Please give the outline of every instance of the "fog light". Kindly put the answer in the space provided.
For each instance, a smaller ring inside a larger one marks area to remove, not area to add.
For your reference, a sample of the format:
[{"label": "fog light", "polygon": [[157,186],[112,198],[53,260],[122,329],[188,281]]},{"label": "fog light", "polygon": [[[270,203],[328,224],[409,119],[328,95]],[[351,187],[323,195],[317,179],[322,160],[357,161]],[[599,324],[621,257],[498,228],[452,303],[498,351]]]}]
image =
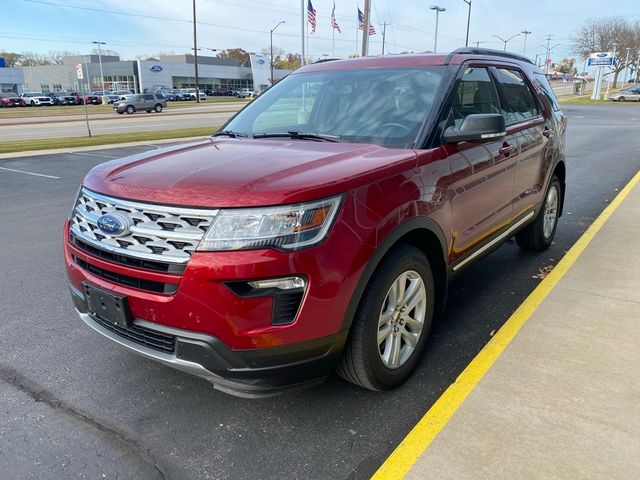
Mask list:
[{"label": "fog light", "polygon": [[273,279],[251,281],[246,283],[255,289],[278,289],[282,290],[303,289],[306,285],[304,278],[295,276],[293,277],[289,277]]}]

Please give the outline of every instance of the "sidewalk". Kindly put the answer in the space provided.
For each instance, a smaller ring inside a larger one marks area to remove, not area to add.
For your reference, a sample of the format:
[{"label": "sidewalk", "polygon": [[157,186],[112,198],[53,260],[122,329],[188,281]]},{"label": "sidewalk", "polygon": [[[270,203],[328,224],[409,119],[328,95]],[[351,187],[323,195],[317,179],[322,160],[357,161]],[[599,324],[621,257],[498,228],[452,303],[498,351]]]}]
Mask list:
[{"label": "sidewalk", "polygon": [[444,395],[431,409],[376,474],[376,478],[398,478],[406,474],[407,479],[568,479],[640,479],[640,192],[639,173],[522,306]]}]

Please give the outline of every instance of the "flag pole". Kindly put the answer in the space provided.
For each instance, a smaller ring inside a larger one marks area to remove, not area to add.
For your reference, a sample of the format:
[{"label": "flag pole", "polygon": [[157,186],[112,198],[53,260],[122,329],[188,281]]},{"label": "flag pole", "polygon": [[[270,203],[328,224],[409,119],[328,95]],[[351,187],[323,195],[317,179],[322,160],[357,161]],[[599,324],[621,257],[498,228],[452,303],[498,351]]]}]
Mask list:
[{"label": "flag pole", "polygon": [[306,55],[305,48],[305,0],[301,0],[301,67],[305,64]]},{"label": "flag pole", "polygon": [[332,25],[332,57],[335,57],[335,29]]}]

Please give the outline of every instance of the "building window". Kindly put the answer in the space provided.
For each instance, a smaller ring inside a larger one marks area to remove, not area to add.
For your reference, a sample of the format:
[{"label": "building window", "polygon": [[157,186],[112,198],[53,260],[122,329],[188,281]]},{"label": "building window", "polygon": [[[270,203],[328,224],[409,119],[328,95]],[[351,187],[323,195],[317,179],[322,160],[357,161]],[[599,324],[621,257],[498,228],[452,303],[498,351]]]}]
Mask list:
[{"label": "building window", "polygon": [[47,84],[41,84],[41,92],[44,93],[49,93],[50,91],[49,85]]},{"label": "building window", "polygon": [[62,92],[63,90],[62,84],[53,84],[53,92]]}]

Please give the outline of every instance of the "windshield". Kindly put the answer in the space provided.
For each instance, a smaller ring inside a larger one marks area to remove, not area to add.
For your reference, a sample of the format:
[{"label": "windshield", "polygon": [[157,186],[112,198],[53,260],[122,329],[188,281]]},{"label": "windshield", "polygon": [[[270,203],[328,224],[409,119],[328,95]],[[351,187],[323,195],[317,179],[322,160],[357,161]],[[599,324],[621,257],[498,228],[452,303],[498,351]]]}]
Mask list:
[{"label": "windshield", "polygon": [[224,131],[250,136],[272,133],[296,132],[332,136],[346,142],[378,144],[382,146],[404,148],[412,146],[428,111],[434,103],[435,94],[443,76],[445,67],[431,67],[401,68],[379,68],[373,69],[328,71],[294,74],[287,77],[259,97],[226,125]]}]

